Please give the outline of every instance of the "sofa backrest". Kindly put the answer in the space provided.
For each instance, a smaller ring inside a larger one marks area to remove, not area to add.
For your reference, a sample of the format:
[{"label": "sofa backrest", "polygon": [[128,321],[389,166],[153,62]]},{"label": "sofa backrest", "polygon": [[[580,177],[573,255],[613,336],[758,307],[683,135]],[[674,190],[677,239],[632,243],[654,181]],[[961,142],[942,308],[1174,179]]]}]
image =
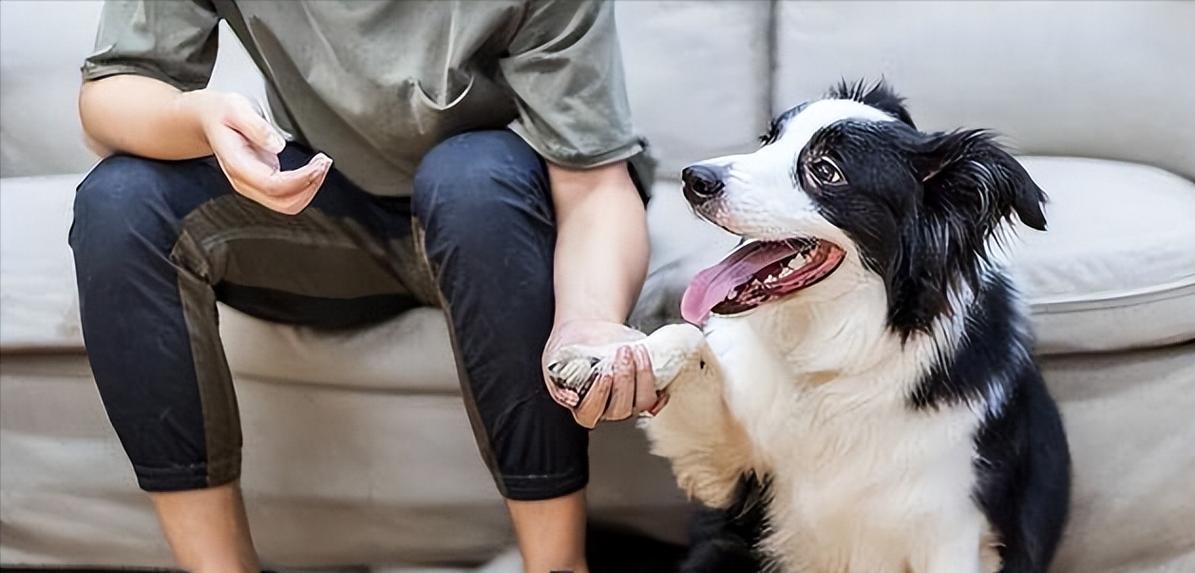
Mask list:
[{"label": "sofa backrest", "polygon": [[[97,160],[83,143],[77,108],[81,61],[93,50],[102,3],[98,0],[0,1],[0,177],[82,173]],[[219,55],[212,79],[212,87],[237,91],[264,104],[264,83],[249,57],[229,29],[222,24]]]},{"label": "sofa backrest", "polygon": [[737,1],[717,2],[706,0],[654,2],[623,0],[615,4],[629,96],[636,127],[648,137],[662,177],[677,177],[683,166],[706,158],[740,152],[757,147],[757,138],[769,121],[771,64],[770,57],[771,2],[762,1]]},{"label": "sofa backrest", "polygon": [[[750,149],[771,114],[818,95],[840,78],[885,77],[908,98],[912,113],[922,128],[988,127],[1006,134],[1008,142],[1024,153],[1090,156],[1145,162],[1195,178],[1195,112],[1189,104],[1195,92],[1195,2],[876,2],[664,1],[619,0],[617,12],[631,104],[638,128],[651,142],[663,177],[674,177],[687,162]],[[76,106],[80,62],[91,50],[101,6],[99,1],[0,1],[0,176],[82,173],[95,160],[82,144]],[[224,28],[214,84],[262,100],[262,80],[234,36]]]},{"label": "sofa backrest", "polygon": [[38,2],[0,2],[0,176],[61,174],[84,171],[94,159],[82,142],[76,104],[82,58],[92,50],[100,8],[100,2],[74,2],[68,1]]},{"label": "sofa backrest", "polygon": [[886,78],[904,97],[919,128],[941,130],[975,126],[996,129],[1018,151],[1029,154],[1083,156],[1149,163],[1195,179],[1195,2],[1100,1],[1088,2],[801,2],[777,4],[774,112],[819,95],[841,78]]}]

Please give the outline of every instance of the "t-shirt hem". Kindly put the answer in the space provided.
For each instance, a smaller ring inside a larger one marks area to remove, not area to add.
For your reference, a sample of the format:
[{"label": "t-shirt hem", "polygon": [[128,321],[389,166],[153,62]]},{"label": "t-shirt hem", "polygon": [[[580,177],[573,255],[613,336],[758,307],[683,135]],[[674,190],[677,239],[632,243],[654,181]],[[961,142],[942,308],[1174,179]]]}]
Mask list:
[{"label": "t-shirt hem", "polygon": [[596,154],[591,154],[579,159],[575,157],[565,157],[559,154],[548,150],[538,141],[531,137],[517,121],[512,123],[507,127],[526,142],[537,153],[549,162],[566,168],[577,169],[589,169],[627,160],[644,152],[645,148],[640,142],[636,140],[610,150]]},{"label": "t-shirt hem", "polygon": [[82,82],[88,82],[119,75],[137,75],[154,79],[164,82],[182,91],[192,91],[206,87],[206,82],[201,83],[180,81],[151,67],[125,63],[121,64],[96,64],[88,63],[81,68]]}]

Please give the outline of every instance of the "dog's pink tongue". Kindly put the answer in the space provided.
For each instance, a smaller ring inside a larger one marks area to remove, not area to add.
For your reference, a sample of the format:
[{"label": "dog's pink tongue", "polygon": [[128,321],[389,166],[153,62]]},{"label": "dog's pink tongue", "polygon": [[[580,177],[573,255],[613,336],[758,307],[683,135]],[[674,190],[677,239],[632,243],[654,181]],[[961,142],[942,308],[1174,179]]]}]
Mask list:
[{"label": "dog's pink tongue", "polygon": [[793,249],[781,243],[752,243],[740,248],[715,265],[699,272],[693,279],[684,293],[681,304],[681,313],[684,320],[697,325],[703,324],[715,306],[724,300],[735,287],[746,282],[754,275],[771,264],[791,254]]}]

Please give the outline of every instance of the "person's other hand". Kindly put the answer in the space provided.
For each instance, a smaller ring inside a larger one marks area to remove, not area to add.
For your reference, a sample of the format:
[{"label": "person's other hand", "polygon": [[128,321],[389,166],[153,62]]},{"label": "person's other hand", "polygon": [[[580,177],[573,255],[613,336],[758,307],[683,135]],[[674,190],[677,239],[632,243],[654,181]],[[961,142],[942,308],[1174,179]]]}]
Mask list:
[{"label": "person's other hand", "polygon": [[[632,343],[646,338],[644,334],[621,324],[597,320],[573,320],[556,325],[545,349],[543,363],[545,383],[554,400],[571,411],[578,424],[593,429],[602,420],[623,420],[642,412],[655,413],[665,403],[655,390],[655,380],[649,355],[642,345]],[[598,346],[615,344],[625,342],[616,352],[609,370],[601,373],[586,392],[580,396],[575,391],[557,386],[550,379],[547,372],[547,364],[557,349],[572,345]]]},{"label": "person's other hand", "polygon": [[290,215],[298,214],[311,202],[331,167],[332,159],[321,153],[313,156],[305,166],[289,171],[282,171],[277,155],[285,148],[285,141],[270,123],[266,121],[248,99],[238,94],[203,90],[185,93],[185,103],[196,116],[214,156],[234,189],[242,195],[272,210]]}]

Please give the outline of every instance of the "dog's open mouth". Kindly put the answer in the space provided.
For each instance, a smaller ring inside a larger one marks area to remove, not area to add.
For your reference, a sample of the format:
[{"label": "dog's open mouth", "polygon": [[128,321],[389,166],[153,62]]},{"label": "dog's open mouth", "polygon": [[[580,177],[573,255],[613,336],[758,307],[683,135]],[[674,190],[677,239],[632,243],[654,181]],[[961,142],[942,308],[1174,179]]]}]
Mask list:
[{"label": "dog's open mouth", "polygon": [[682,302],[682,316],[686,321],[701,325],[711,312],[722,315],[736,314],[784,297],[819,282],[834,272],[842,261],[845,254],[841,248],[830,242],[813,238],[795,238],[779,241],[758,241],[749,243],[737,249],[717,264],[698,273],[685,291]]}]

